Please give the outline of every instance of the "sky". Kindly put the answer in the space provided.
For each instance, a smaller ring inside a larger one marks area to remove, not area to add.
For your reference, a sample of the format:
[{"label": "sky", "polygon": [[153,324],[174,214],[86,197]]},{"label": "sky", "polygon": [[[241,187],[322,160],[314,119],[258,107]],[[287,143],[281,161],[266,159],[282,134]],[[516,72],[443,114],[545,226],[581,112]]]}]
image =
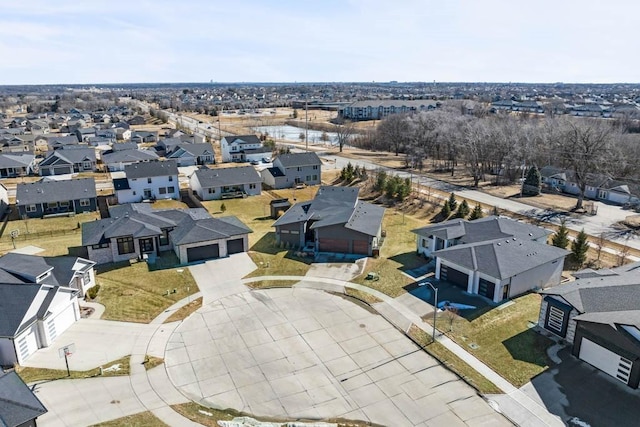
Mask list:
[{"label": "sky", "polygon": [[495,82],[636,83],[640,81],[637,20],[640,15],[640,1],[636,0],[298,0],[108,0],[0,0],[0,85],[29,84],[151,83],[166,82],[417,82]]}]

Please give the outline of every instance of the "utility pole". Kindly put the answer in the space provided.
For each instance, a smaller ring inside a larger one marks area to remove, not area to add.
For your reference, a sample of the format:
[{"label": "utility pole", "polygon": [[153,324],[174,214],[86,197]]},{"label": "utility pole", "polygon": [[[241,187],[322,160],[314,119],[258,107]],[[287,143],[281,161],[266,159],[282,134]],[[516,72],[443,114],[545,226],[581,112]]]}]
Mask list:
[{"label": "utility pole", "polygon": [[522,167],[522,178],[520,195],[520,199],[522,199],[523,195],[523,191],[525,175],[526,163],[526,161],[524,161]]},{"label": "utility pole", "polygon": [[307,101],[305,98],[305,151],[309,152],[308,151],[308,108]]}]

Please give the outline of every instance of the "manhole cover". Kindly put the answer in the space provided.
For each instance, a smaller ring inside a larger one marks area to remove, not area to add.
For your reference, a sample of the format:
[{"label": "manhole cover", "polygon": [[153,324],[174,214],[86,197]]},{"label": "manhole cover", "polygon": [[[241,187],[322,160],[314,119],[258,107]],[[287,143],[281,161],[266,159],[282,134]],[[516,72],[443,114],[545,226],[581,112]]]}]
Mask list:
[{"label": "manhole cover", "polygon": [[480,346],[475,343],[470,343],[469,346],[470,348],[475,350],[479,348],[479,347]]}]

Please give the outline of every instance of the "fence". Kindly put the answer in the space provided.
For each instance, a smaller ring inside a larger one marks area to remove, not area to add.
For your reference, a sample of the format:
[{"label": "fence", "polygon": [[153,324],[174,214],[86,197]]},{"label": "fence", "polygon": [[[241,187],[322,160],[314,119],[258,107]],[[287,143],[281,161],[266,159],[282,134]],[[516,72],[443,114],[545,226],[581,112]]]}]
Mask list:
[{"label": "fence", "polygon": [[6,233],[0,238],[0,242],[11,242],[12,240],[17,242],[44,238],[58,236],[79,234],[82,230],[79,228],[69,230],[53,230],[38,232],[20,233],[19,235],[12,239],[10,233]]}]

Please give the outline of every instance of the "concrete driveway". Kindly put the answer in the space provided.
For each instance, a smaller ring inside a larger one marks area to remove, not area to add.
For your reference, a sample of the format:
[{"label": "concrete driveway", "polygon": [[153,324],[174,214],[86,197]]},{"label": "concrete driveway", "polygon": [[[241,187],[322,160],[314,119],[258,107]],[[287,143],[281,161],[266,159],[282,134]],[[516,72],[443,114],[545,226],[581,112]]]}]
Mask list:
[{"label": "concrete driveway", "polygon": [[336,417],[364,420],[393,427],[439,425],[453,426],[476,425],[511,425],[466,384],[415,345],[380,316],[341,297],[309,289],[287,288],[245,292],[228,296],[204,306],[179,326],[169,340],[165,357],[166,368],[172,382],[191,400],[222,408],[233,408],[260,416],[313,419]]},{"label": "concrete driveway", "polygon": [[241,278],[245,276],[257,268],[247,253],[238,253],[225,258],[221,258],[190,266],[189,269],[197,284],[203,296],[203,303],[206,304],[224,297],[249,290],[246,286],[242,284]]},{"label": "concrete driveway", "polygon": [[351,262],[313,262],[305,276],[314,277],[328,278],[347,281],[350,281],[362,273],[366,265],[367,258],[363,257]]},{"label": "concrete driveway", "polygon": [[146,410],[141,404],[133,391],[129,377],[112,377],[108,378],[96,378],[77,380],[61,380],[39,384],[35,386],[35,395],[40,399],[49,412],[38,418],[38,425],[49,427],[70,427],[91,425],[135,414]]},{"label": "concrete driveway", "polygon": [[54,369],[66,369],[64,358],[59,357],[58,349],[73,343],[76,351],[68,358],[70,370],[88,370],[100,366],[106,367],[106,363],[131,354],[137,339],[142,336],[152,337],[158,325],[110,321],[97,319],[80,319],[56,339],[53,346],[39,350],[22,365],[32,367],[44,367]]}]

